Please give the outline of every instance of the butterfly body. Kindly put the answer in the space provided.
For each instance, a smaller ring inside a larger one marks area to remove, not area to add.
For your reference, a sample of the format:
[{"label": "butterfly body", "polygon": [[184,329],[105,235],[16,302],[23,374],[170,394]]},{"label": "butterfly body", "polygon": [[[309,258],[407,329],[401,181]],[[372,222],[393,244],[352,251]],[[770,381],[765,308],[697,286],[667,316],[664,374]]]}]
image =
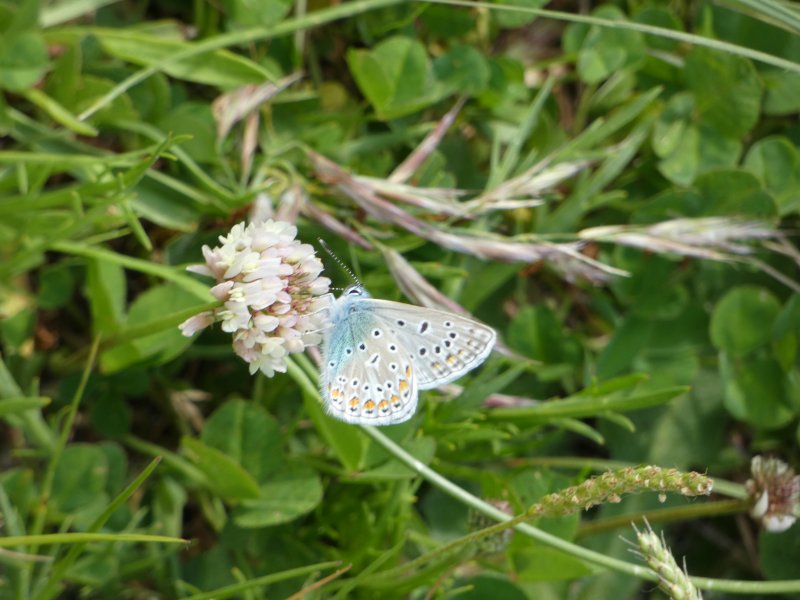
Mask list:
[{"label": "butterfly body", "polygon": [[390,425],[408,420],[414,413],[418,402],[418,390],[437,387],[453,381],[483,362],[493,347],[496,337],[492,329],[471,319],[444,311],[373,298],[360,286],[351,286],[330,307],[331,326],[325,334],[321,381],[322,393],[326,409],[333,416],[347,422],[357,424]]}]

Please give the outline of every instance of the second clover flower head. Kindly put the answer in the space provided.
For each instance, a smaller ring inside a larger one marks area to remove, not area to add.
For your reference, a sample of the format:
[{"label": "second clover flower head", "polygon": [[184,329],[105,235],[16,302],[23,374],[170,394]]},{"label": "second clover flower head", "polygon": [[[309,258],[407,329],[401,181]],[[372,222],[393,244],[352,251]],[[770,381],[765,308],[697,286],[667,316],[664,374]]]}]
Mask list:
[{"label": "second clover flower head", "polygon": [[270,377],[287,369],[286,356],[320,343],[322,330],[327,322],[327,295],[331,280],[320,275],[324,268],[311,245],[296,240],[297,228],[289,223],[270,219],[257,223],[235,225],[227,236],[219,236],[221,245],[213,248],[203,246],[204,265],[190,266],[188,270],[215,278],[218,283],[211,288],[212,294],[223,303],[223,307],[195,315],[180,325],[183,335],[189,336],[215,322],[220,322],[223,330],[233,334],[233,350],[250,365],[250,373],[261,371]]}]

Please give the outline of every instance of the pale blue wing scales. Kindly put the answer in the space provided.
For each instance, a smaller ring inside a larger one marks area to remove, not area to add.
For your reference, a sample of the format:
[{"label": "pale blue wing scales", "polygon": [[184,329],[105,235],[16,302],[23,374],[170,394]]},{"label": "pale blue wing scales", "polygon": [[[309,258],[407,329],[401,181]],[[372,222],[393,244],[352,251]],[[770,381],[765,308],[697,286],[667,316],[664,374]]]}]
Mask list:
[{"label": "pale blue wing scales", "polygon": [[388,425],[402,422],[410,418],[415,412],[418,399],[418,389],[412,360],[389,328],[384,326],[365,303],[372,300],[351,300],[356,309],[334,326],[327,334],[324,349],[321,382],[322,394],[326,410],[334,417],[353,424]]},{"label": "pale blue wing scales", "polygon": [[454,381],[481,364],[491,352],[496,341],[496,333],[492,328],[472,319],[444,311],[384,300],[370,299],[376,319],[384,324],[385,329],[394,330],[401,346],[409,353],[417,378],[418,388],[422,390],[434,388]]}]

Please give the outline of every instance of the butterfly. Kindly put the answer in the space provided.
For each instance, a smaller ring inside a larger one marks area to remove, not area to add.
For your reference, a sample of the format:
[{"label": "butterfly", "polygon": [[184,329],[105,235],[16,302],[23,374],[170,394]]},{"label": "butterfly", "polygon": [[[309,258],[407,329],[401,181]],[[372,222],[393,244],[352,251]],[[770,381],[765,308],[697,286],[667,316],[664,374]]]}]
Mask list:
[{"label": "butterfly", "polygon": [[408,420],[415,413],[419,391],[437,387],[457,379],[483,362],[491,352],[496,340],[496,333],[492,328],[468,318],[444,311],[372,298],[361,285],[352,285],[330,307],[331,326],[326,330],[323,342],[323,360],[321,372],[321,389],[325,407],[330,415],[351,424],[392,425]]}]

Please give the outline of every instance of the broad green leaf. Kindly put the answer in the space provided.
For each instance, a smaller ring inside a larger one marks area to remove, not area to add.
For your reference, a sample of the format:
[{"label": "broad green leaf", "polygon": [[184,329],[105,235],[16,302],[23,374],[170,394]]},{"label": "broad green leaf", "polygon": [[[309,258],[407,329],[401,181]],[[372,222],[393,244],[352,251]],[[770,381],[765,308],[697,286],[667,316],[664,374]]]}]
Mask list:
[{"label": "broad green leaf", "polygon": [[39,287],[37,297],[37,302],[39,307],[46,310],[58,308],[63,306],[71,299],[75,285],[75,277],[72,268],[63,264],[58,264],[46,267],[41,270],[39,280]]},{"label": "broad green leaf", "polygon": [[[371,482],[407,479],[417,476],[416,472],[393,458],[390,458],[382,464],[372,469],[354,475],[353,480],[359,482]],[[435,454],[436,442],[433,437],[420,437],[407,441],[403,448],[423,464],[429,464]]]},{"label": "broad green leaf", "polygon": [[787,116],[800,111],[800,74],[771,70],[762,74],[765,87],[764,105],[763,109],[765,114],[776,116]]},{"label": "broad green leaf", "polygon": [[445,54],[436,59],[433,64],[434,71],[438,80],[446,87],[455,93],[466,94],[476,94],[483,90],[488,84],[490,79],[490,70],[488,62],[484,56],[474,47],[463,44],[453,45]]},{"label": "broad green leaf", "polygon": [[130,426],[132,418],[131,409],[125,400],[118,395],[108,394],[92,403],[89,412],[89,417],[96,432],[107,438],[117,439],[130,432]]},{"label": "broad green leaf", "polygon": [[223,4],[232,22],[241,27],[270,27],[280,22],[289,12],[293,4],[293,0],[224,0]]},{"label": "broad green leaf", "polygon": [[746,171],[739,169],[719,170],[704,174],[698,177],[695,182],[695,187],[703,197],[704,203],[700,206],[700,210],[693,216],[716,216],[747,217],[769,221],[775,219],[778,215],[774,198],[766,192],[757,178]]},{"label": "broad green leaf", "polygon": [[700,125],[686,124],[673,131],[675,138],[675,147],[658,164],[659,171],[668,179],[674,183],[685,186],[692,184],[699,175],[714,169],[734,166],[738,160],[742,147],[740,142],[735,138],[727,136],[713,129]]},{"label": "broad green leaf", "polygon": [[722,352],[720,358],[720,375],[724,383],[725,407],[737,419],[758,428],[772,429],[786,426],[795,416],[787,402],[786,378],[782,369],[776,360],[763,352],[759,352],[742,358],[732,357]]},{"label": "broad green leaf", "polygon": [[[642,60],[645,48],[643,35],[638,32],[609,27],[592,27],[584,39],[578,56],[577,69],[581,78],[588,83],[598,83],[616,72],[629,67],[634,66]],[[614,20],[626,20],[623,12],[611,5],[605,5],[594,11],[592,16]]]},{"label": "broad green leaf", "polygon": [[[180,355],[192,342],[191,338],[184,337],[175,325],[170,327],[116,346],[102,353],[100,357],[100,363],[104,372],[112,373],[141,362],[154,363],[166,362]],[[130,307],[124,328],[145,327],[152,323],[158,323],[166,316],[191,307],[197,304],[196,296],[174,284],[152,286],[137,298]]]},{"label": "broad green leaf", "polygon": [[360,89],[380,116],[385,119],[394,118],[412,113],[438,100],[442,95],[442,85],[435,80],[425,47],[421,42],[405,37],[392,37],[380,43],[372,50],[349,50],[347,56],[348,65]]},{"label": "broad green leaf", "polygon": [[110,499],[107,493],[107,484],[109,472],[108,457],[99,445],[87,444],[74,444],[66,448],[61,456],[55,472],[50,508],[58,515],[77,517],[82,528],[86,528],[103,510]]},{"label": "broad green leaf", "polygon": [[233,512],[233,521],[241,528],[257,528],[287,523],[313,510],[322,500],[323,490],[319,475],[309,467],[297,465],[287,467],[273,474],[260,488],[260,495],[256,498],[244,500],[239,508]]},{"label": "broad green leaf", "polygon": [[[510,10],[493,10],[489,13],[500,28],[511,28],[520,27],[534,21],[538,15]],[[548,0],[490,0],[494,3],[504,6],[516,6],[534,9],[543,8],[548,2]]]},{"label": "broad green leaf", "polygon": [[716,348],[732,356],[743,356],[760,347],[764,346],[772,339],[774,323],[780,311],[780,303],[767,289],[754,286],[740,286],[731,290],[718,301],[713,311],[710,326],[710,334],[712,342]]},{"label": "broad green leaf", "polygon": [[587,563],[564,552],[554,549],[538,545],[519,550],[514,553],[514,570],[519,581],[529,582],[534,581],[551,581],[563,579],[575,579],[589,575],[596,571]]},{"label": "broad green leaf", "polygon": [[[225,88],[238,87],[249,84],[259,84],[267,80],[276,80],[278,75],[239,54],[235,54],[225,49],[198,54],[177,62],[169,62],[163,68],[164,72],[178,79]],[[96,28],[91,30],[106,51],[113,56],[143,66],[155,65],[176,54],[189,50],[193,44],[178,39],[168,38],[130,29],[112,29]]]},{"label": "broad green leaf", "polygon": [[765,189],[769,191],[774,196],[782,215],[800,209],[800,155],[792,142],[784,136],[771,136],[757,141],[749,150],[744,161],[744,166],[760,179]]},{"label": "broad green leaf", "polygon": [[218,450],[209,446],[194,438],[183,436],[182,445],[187,454],[198,468],[205,474],[210,489],[215,493],[228,500],[240,500],[256,498],[260,495],[257,481],[234,460]]},{"label": "broad green leaf", "polygon": [[244,400],[232,400],[225,403],[211,415],[204,427],[201,438],[204,443],[222,452],[240,465],[260,483],[270,480],[272,473],[279,468],[283,461],[282,440],[278,422],[262,408]]},{"label": "broad green leaf", "polygon": [[30,32],[0,39],[0,87],[13,92],[21,92],[35,85],[43,76],[47,68],[47,48],[43,39],[38,33]]},{"label": "broad green leaf", "polygon": [[685,71],[687,84],[694,94],[698,121],[724,135],[738,138],[747,133],[755,124],[759,115],[763,86],[754,67],[749,60],[731,54],[697,46],[692,49],[686,59]]},{"label": "broad green leaf", "polygon": [[797,566],[800,562],[800,535],[798,535],[798,526],[796,522],[793,527],[781,533],[771,533],[762,529],[759,536],[759,553],[760,565],[767,579],[774,580],[786,580],[797,579]]},{"label": "broad green leaf", "polygon": [[436,36],[445,38],[462,36],[474,28],[475,24],[475,20],[472,14],[466,8],[436,4],[425,4],[425,10],[420,16],[420,20],[431,33]]},{"label": "broad green leaf", "polygon": [[120,265],[97,258],[87,259],[86,280],[84,294],[89,302],[92,315],[92,330],[95,335],[100,334],[108,335],[118,330],[124,318],[125,304],[127,292],[127,284],[124,270]]}]

